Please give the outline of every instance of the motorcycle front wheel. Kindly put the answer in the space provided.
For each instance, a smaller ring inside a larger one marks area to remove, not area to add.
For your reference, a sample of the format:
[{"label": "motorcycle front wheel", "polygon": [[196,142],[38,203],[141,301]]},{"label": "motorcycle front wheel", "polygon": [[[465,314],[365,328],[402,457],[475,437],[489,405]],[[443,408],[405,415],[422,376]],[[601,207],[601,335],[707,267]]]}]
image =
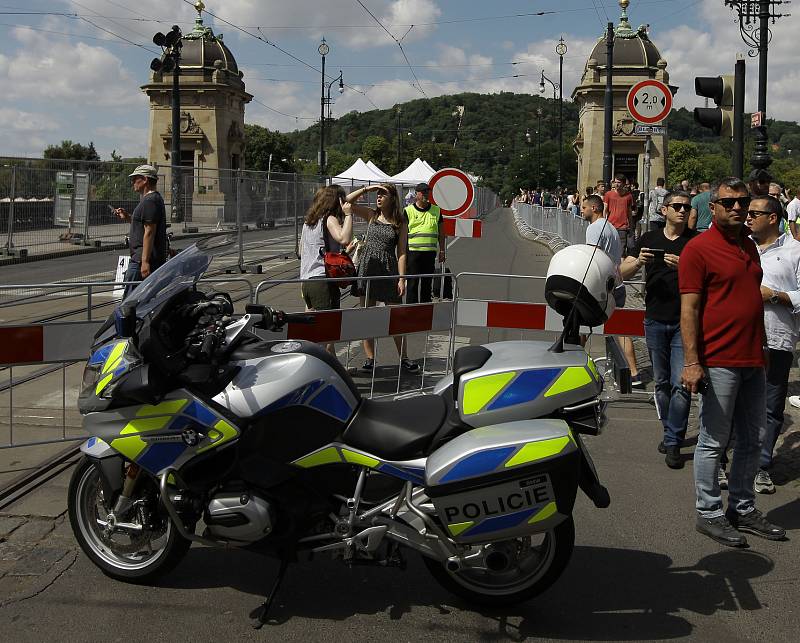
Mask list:
[{"label": "motorcycle front wheel", "polygon": [[149,581],[173,568],[187,552],[191,543],[180,535],[161,507],[148,507],[155,503],[155,485],[151,480],[140,481],[134,500],[155,514],[150,516],[142,509],[134,508],[124,520],[130,527],[123,530],[109,529],[108,518],[112,508],[112,500],[104,498],[98,470],[90,459],[84,457],[74,471],[69,485],[68,498],[69,517],[73,533],[84,552],[107,576],[127,582],[142,583]]},{"label": "motorcycle front wheel", "polygon": [[447,590],[472,603],[487,605],[506,605],[526,601],[543,592],[559,578],[571,558],[574,545],[574,523],[571,516],[556,527],[536,537],[520,538],[498,542],[487,545],[484,557],[486,564],[484,569],[464,567],[457,571],[451,571],[441,562],[423,556],[426,566],[437,581]]}]

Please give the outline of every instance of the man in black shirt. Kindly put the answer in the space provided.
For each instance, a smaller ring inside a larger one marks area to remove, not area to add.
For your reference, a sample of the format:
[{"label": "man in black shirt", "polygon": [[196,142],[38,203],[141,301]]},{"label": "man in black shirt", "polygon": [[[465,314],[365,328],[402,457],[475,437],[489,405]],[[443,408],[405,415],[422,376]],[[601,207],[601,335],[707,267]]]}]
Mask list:
[{"label": "man in black shirt", "polygon": [[683,191],[672,191],[665,195],[661,209],[665,222],[665,228],[644,233],[638,241],[635,254],[628,256],[619,267],[624,280],[633,277],[641,267],[645,267],[646,289],[645,336],[652,363],[655,383],[655,399],[664,430],[663,444],[665,449],[667,466],[676,469],[684,467],[680,454],[680,448],[686,433],[691,399],[690,393],[681,385],[681,372],[685,363],[680,328],[680,299],[678,283],[678,271],[679,255],[685,246],[697,233],[686,226],[691,208],[691,196]]},{"label": "man in black shirt", "polygon": [[[124,281],[140,281],[147,277],[165,262],[167,258],[166,212],[163,198],[156,189],[158,177],[156,167],[145,164],[137,167],[130,175],[133,189],[141,195],[141,199],[131,215],[123,207],[114,210],[118,217],[131,223],[129,241],[131,257],[128,269],[125,274]],[[125,287],[125,297],[137,286],[130,284]]]}]

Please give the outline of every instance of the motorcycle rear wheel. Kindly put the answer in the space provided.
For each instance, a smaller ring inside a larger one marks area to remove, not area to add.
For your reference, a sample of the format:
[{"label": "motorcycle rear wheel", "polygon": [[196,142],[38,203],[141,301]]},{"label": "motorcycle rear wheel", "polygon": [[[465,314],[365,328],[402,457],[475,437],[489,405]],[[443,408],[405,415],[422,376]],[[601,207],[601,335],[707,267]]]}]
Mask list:
[{"label": "motorcycle rear wheel", "polygon": [[571,558],[575,535],[573,518],[570,516],[556,527],[545,533],[541,543],[536,547],[525,546],[526,539],[516,539],[495,544],[491,546],[506,549],[506,555],[515,551],[521,554],[508,568],[494,572],[464,568],[455,572],[449,571],[443,563],[423,556],[426,566],[435,579],[447,590],[471,603],[493,606],[514,604],[528,600],[543,592],[559,578]]},{"label": "motorcycle rear wheel", "polygon": [[103,497],[99,473],[93,462],[87,458],[83,458],[76,467],[71,478],[68,493],[68,510],[72,530],[83,551],[102,572],[112,578],[131,583],[146,583],[174,568],[188,550],[191,543],[180,535],[168,517],[164,517],[158,530],[144,530],[137,536],[124,533],[104,534],[104,525],[110,509],[107,502]]}]

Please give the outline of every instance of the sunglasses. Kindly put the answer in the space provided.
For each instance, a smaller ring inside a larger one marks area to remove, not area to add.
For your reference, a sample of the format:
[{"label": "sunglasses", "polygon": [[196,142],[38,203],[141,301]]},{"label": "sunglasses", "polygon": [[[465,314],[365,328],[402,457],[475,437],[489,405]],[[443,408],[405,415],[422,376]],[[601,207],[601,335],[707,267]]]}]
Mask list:
[{"label": "sunglasses", "polygon": [[671,203],[667,206],[678,212],[680,211],[685,212],[690,212],[692,207],[690,203]]},{"label": "sunglasses", "polygon": [[748,208],[752,198],[748,196],[742,196],[740,197],[725,197],[716,199],[713,203],[721,205],[726,210],[731,210],[738,203],[741,208]]},{"label": "sunglasses", "polygon": [[760,216],[773,214],[772,212],[762,211],[752,210],[748,210],[747,215],[748,217],[753,218],[757,218]]}]

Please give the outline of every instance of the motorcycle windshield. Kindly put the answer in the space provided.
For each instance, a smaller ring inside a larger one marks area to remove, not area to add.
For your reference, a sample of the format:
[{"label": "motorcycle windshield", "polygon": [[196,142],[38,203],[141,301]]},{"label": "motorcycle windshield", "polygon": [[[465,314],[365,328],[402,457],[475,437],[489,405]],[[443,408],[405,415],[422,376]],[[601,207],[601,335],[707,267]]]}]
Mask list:
[{"label": "motorcycle windshield", "polygon": [[121,307],[127,304],[134,304],[136,308],[136,316],[140,319],[179,292],[192,288],[208,269],[214,257],[231,252],[235,242],[235,237],[227,235],[223,237],[211,237],[201,240],[182,251],[157,269],[123,300]]}]

